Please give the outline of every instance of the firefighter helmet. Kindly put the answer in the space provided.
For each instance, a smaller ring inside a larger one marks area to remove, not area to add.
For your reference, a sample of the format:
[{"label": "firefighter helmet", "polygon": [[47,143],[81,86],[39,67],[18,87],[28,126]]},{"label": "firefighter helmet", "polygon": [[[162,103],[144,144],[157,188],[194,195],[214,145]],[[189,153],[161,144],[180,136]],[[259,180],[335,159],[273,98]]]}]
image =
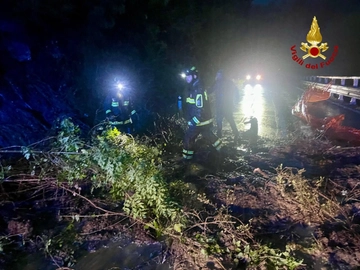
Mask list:
[{"label": "firefighter helmet", "polygon": [[198,75],[198,71],[196,67],[194,65],[193,67],[185,71],[185,75],[187,76],[192,75]]}]

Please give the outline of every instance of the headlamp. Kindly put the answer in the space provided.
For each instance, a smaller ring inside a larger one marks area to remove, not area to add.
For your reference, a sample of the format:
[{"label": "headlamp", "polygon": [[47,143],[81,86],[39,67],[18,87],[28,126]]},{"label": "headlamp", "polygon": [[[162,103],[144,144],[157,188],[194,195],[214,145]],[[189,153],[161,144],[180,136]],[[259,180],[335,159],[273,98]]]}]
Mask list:
[{"label": "headlamp", "polygon": [[124,86],[120,83],[119,83],[116,85],[119,90],[122,90]]}]

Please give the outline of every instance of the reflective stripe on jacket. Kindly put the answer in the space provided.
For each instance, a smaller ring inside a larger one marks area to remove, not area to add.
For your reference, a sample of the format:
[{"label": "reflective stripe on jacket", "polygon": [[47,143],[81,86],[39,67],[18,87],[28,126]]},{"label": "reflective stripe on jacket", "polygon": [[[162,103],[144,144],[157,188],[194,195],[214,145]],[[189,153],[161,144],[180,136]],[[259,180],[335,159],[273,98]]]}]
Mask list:
[{"label": "reflective stripe on jacket", "polygon": [[210,106],[206,92],[202,86],[201,82],[198,78],[194,83],[190,84],[189,83],[188,94],[185,100],[187,104],[186,115],[186,119],[190,125],[199,126],[203,126],[212,123],[212,117],[211,113]]}]

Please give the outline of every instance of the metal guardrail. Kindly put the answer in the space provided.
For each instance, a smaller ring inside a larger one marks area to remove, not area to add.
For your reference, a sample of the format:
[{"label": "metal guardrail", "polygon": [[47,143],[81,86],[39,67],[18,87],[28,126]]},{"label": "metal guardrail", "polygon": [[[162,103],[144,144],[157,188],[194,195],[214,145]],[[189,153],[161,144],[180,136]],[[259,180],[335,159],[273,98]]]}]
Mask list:
[{"label": "metal guardrail", "polygon": [[[350,86],[357,87],[358,87],[360,76],[307,76],[309,77],[305,77],[305,81],[309,81],[323,83],[328,83],[331,81],[333,81],[336,86],[340,81],[340,85],[347,86],[352,85]],[[352,84],[349,84],[349,82],[352,82]]]},{"label": "metal guardrail", "polygon": [[[331,86],[327,91],[337,95],[339,100],[343,101],[345,96],[350,98],[349,103],[354,105],[356,104],[356,100],[360,100],[360,89],[358,86],[358,84],[360,77],[356,76],[309,76],[311,77],[306,77],[304,81],[303,80],[304,85],[308,86],[310,85],[314,85],[318,88],[326,90],[328,87],[328,85],[331,81]],[[348,85],[351,81],[351,86]],[[340,82],[340,85],[337,83]]]}]

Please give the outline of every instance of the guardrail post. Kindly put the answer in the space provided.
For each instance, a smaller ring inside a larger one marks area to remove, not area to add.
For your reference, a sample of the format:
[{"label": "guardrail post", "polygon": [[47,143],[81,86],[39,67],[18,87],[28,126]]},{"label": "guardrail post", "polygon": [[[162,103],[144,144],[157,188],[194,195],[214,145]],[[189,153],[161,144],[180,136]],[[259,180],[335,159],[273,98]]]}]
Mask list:
[{"label": "guardrail post", "polygon": [[350,105],[356,105],[356,98],[352,97],[350,101]]},{"label": "guardrail post", "polygon": [[[306,85],[309,86],[314,84],[321,88],[326,88],[331,94],[333,98],[337,97],[337,100],[342,101],[345,99],[347,104],[354,105],[360,105],[360,89],[359,82],[360,76],[358,77],[353,76],[349,77],[344,77],[336,76],[338,77],[322,76],[308,76],[307,78],[314,83],[306,82]],[[345,80],[353,80],[353,84],[352,86]],[[333,85],[330,87],[329,82]],[[348,103],[348,99],[351,101]],[[330,88],[328,89],[328,85]],[[326,85],[323,84],[328,84]]]}]

